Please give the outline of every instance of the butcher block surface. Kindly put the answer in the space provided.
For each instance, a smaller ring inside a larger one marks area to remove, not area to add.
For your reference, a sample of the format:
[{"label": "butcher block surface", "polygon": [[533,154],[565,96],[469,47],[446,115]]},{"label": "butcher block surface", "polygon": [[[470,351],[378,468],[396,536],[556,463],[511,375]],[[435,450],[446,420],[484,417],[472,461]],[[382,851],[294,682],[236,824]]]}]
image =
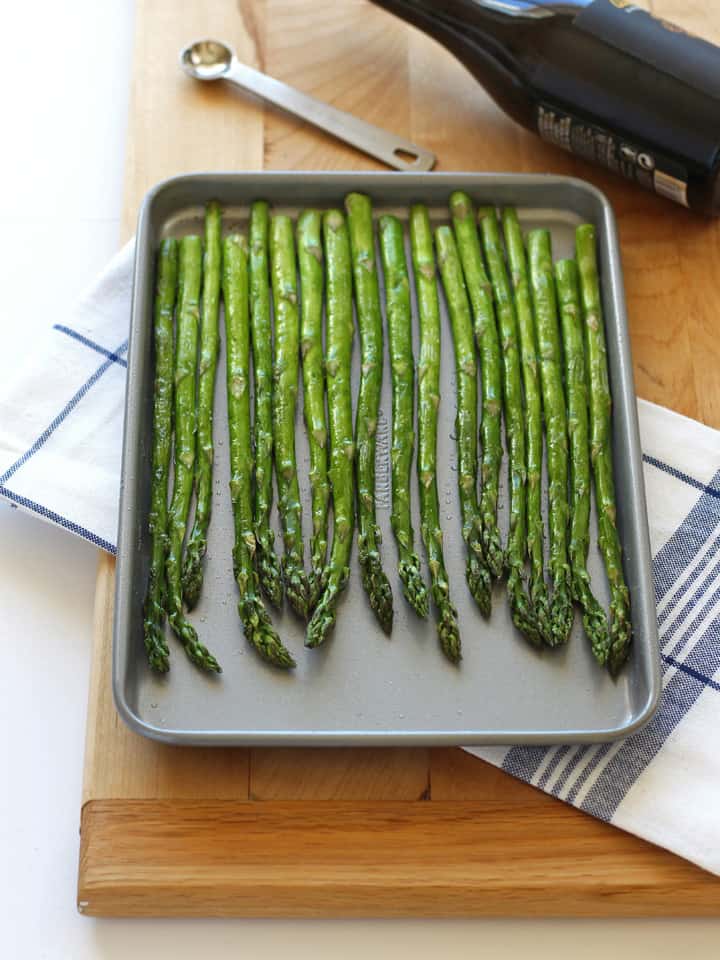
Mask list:
[{"label": "butcher block surface", "polygon": [[[99,559],[82,812],[78,904],[83,913],[100,916],[612,916],[720,915],[720,880],[660,849],[602,823],[456,749],[195,749],[164,746],[131,733],[115,713],[110,686],[114,560],[104,553]],[[720,428],[720,337],[720,228],[549,147],[505,118],[463,68],[435,42],[364,0],[207,0],[202,4],[178,4],[170,0],[137,0],[135,60],[128,134],[123,232],[130,237],[144,192],[161,178],[192,171],[283,169],[381,169],[375,162],[304,124],[218,84],[201,85],[185,77],[178,68],[178,51],[194,38],[215,37],[232,44],[241,60],[436,152],[439,170],[556,172],[582,176],[606,191],[617,213],[625,273],[636,382],[639,395]],[[652,0],[653,12],[720,43],[720,12],[701,0]]]}]

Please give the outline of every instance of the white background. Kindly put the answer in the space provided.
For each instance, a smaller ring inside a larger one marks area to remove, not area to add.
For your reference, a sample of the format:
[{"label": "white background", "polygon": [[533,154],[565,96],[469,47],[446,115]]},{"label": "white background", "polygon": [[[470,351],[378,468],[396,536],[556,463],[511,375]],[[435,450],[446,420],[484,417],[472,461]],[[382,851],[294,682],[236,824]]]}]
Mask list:
[{"label": "white background", "polygon": [[[0,956],[15,960],[96,960],[266,957],[299,960],[342,954],[344,960],[363,957],[472,958],[604,958],[620,953],[638,959],[717,957],[720,921],[495,921],[321,922],[211,921],[98,921],[76,915],[75,898],[81,781],[96,550],[80,540],[0,503],[0,594],[2,661],[0,672],[0,864]],[[73,301],[117,247],[132,35],[132,0],[71,0],[68,4],[39,0],[31,5],[6,5],[3,11],[3,66],[0,110],[4,127],[0,163],[3,188],[0,210],[0,275],[2,282],[0,381],[29,355],[47,327],[66,318]]]}]

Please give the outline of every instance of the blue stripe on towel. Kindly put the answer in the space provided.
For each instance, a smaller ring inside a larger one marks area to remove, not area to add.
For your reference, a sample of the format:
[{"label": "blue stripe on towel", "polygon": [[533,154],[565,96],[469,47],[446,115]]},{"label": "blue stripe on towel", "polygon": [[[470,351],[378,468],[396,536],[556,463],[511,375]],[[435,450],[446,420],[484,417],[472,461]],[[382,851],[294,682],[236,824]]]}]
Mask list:
[{"label": "blue stripe on towel", "polygon": [[711,689],[720,692],[720,684],[696,670],[692,667],[680,662],[669,656],[663,656],[664,662],[693,677]]},{"label": "blue stripe on towel", "polygon": [[707,679],[697,668],[699,663],[704,664],[708,674],[712,675],[720,666],[720,620],[716,617],[683,662],[688,670],[679,669],[664,686],[662,706],[647,726],[623,743],[592,786],[581,805],[581,809],[601,819],[609,821],[630,789],[637,781],[708,686]]},{"label": "blue stripe on towel", "polygon": [[718,475],[717,473],[710,485],[706,485],[691,476],[660,460],[647,454],[643,454],[643,461],[651,465],[677,479],[715,498],[720,499],[720,490],[718,487]]},{"label": "blue stripe on towel", "polygon": [[[700,562],[696,566],[692,577],[688,577],[685,581],[675,592],[663,610],[658,616],[658,623],[660,627],[665,624],[687,594],[697,582],[699,578],[705,574],[709,565],[717,560],[720,547],[720,537],[716,537]],[[711,568],[710,576],[715,576],[717,572],[716,568]]]},{"label": "blue stripe on towel", "polygon": [[86,336],[71,328],[61,324],[55,324],[52,329],[63,333],[104,356],[116,362],[122,366],[127,367],[127,361],[111,351],[108,350]]},{"label": "blue stripe on towel", "polygon": [[[624,797],[662,747],[677,725],[686,716],[705,688],[716,688],[712,677],[720,665],[720,619],[715,617],[709,627],[680,662],[674,657],[664,662],[663,669],[666,673],[669,666],[675,666],[677,672],[664,686],[662,705],[649,725],[624,742],[599,776],[581,805],[582,809],[602,819],[610,820]],[[708,534],[720,521],[720,503],[707,489],[667,544],[658,553],[652,566],[656,585],[666,583],[666,594],[704,545]],[[719,588],[710,597],[700,591],[690,600],[678,621],[661,633],[661,641],[678,636],[672,652],[676,655],[691,639],[720,597]],[[609,750],[611,745],[606,745],[607,749],[599,751],[569,792],[567,799],[572,802]],[[576,771],[590,751],[598,748],[582,748],[570,767]]]},{"label": "blue stripe on towel", "polygon": [[510,749],[506,755],[502,765],[502,769],[514,776],[529,782],[536,772],[545,757],[548,748],[537,746],[518,746]]},{"label": "blue stripe on towel", "polygon": [[708,487],[701,487],[703,494],[683,522],[660,550],[655,558],[653,565],[656,599],[657,603],[667,594],[697,555],[705,544],[711,532],[720,522],[720,505],[717,487],[720,480],[720,472],[718,472]]},{"label": "blue stripe on towel", "polygon": [[[88,392],[110,367],[114,365],[115,360],[108,358],[103,363],[82,386],[27,451],[0,476],[0,485],[4,485],[32,456],[40,450],[51,436]],[[127,340],[118,347],[113,356],[126,352],[128,345]]]},{"label": "blue stripe on towel", "polygon": [[[718,573],[716,548],[710,550],[698,566],[697,573],[704,576],[701,590],[695,572],[672,599],[669,609],[674,609],[688,590],[693,592],[677,620],[662,631],[661,641],[678,637],[669,656],[664,657],[664,673],[672,666],[677,671],[666,685],[661,706],[651,723],[619,746],[612,744],[560,749],[541,776],[538,786],[544,787],[571,748],[576,752],[553,787],[552,794],[559,795],[581,767],[586,764],[568,792],[567,800],[572,803],[614,747],[617,751],[589,790],[580,808],[602,819],[610,820],[624,797],[705,689],[720,690],[720,685],[711,679],[720,666],[720,618],[716,617],[681,662],[676,655],[689,641],[720,597],[720,588],[708,596],[706,592]],[[653,574],[658,602],[668,594],[705,545],[710,533],[720,522],[720,471],[707,486],[655,458],[644,456],[644,460],[678,480],[702,491],[702,495],[683,522],[658,553],[653,563]],[[547,755],[548,747],[512,747],[503,761],[503,770],[529,782],[533,779]]]},{"label": "blue stripe on towel", "polygon": [[563,746],[558,749],[556,754],[548,764],[546,768],[543,772],[537,784],[540,789],[545,789],[552,776],[572,748],[571,746]]},{"label": "blue stripe on towel", "polygon": [[581,749],[579,754],[572,766],[574,771],[579,768],[583,760],[587,758],[588,754],[593,753],[592,759],[587,764],[577,779],[573,784],[568,794],[567,801],[573,803],[583,786],[591,777],[599,765],[615,745],[612,743],[606,743],[599,746],[585,747]]},{"label": "blue stripe on towel", "polygon": [[0,495],[21,506],[57,524],[67,530],[82,537],[103,550],[114,555],[116,554],[116,547],[86,528],[67,519],[39,504],[10,490],[0,483]]},{"label": "blue stripe on towel", "polygon": [[701,586],[688,604],[681,617],[667,629],[661,631],[660,636],[661,651],[675,657],[684,648],[708,615],[713,607],[720,599],[720,586],[716,585],[713,590],[709,589],[716,581],[720,566],[720,561],[713,573]]}]

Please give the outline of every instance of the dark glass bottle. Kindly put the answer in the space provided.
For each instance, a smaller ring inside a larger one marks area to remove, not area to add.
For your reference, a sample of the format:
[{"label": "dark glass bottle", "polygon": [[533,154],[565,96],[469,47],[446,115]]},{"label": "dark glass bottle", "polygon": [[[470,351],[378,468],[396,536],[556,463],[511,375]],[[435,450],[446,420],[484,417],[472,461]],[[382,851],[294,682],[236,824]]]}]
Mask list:
[{"label": "dark glass bottle", "polygon": [[458,58],[511,117],[546,140],[615,171],[641,185],[701,213],[720,215],[720,48],[656,18],[627,0],[372,0],[437,39]]}]

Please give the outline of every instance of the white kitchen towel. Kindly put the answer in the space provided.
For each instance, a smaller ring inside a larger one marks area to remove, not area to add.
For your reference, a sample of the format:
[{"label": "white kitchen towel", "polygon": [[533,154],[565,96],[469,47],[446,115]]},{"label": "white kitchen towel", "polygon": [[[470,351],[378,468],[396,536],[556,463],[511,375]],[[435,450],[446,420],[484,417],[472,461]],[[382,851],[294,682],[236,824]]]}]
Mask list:
[{"label": "white kitchen towel", "polygon": [[29,360],[0,391],[0,493],[12,503],[85,538],[104,550],[115,554],[125,385],[134,248],[133,240],[118,253],[69,315],[56,318],[44,341],[34,346]]},{"label": "white kitchen towel", "polygon": [[[639,405],[663,671],[663,698],[656,716],[641,732],[621,742],[597,746],[481,748],[472,752],[524,780],[600,818],[643,837],[720,874],[720,726],[720,432],[641,400]],[[113,553],[115,547],[133,248],[129,243],[112,261],[72,314],[58,319],[23,370],[0,391],[0,494],[17,506],[45,518]]]}]

